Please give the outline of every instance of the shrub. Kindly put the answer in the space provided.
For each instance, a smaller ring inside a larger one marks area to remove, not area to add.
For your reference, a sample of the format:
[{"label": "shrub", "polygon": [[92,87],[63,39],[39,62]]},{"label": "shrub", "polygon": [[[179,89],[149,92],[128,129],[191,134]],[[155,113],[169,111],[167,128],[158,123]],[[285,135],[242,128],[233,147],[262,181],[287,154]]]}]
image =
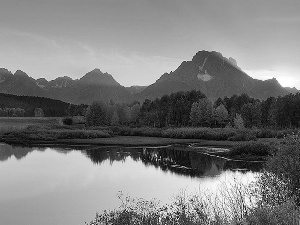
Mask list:
[{"label": "shrub", "polygon": [[135,199],[128,196],[125,197],[121,194],[117,195],[121,201],[121,205],[118,209],[97,213],[94,220],[85,224],[94,225],[106,224],[121,225],[129,225],[133,224],[144,225],[196,225],[200,224],[207,225],[262,225],[266,224],[273,225],[281,224],[284,225],[298,225],[300,221],[300,209],[295,205],[293,201],[288,201],[283,204],[272,207],[265,205],[258,205],[247,198],[251,193],[251,189],[236,182],[231,185],[225,186],[219,190],[219,194],[212,194],[207,190],[191,196],[187,196],[183,193],[176,196],[170,205],[162,205],[156,200]]},{"label": "shrub", "polygon": [[72,118],[68,117],[66,117],[62,119],[63,124],[66,125],[72,125],[73,123],[73,122]]},{"label": "shrub", "polygon": [[279,181],[278,183],[285,184],[285,188],[288,192],[287,197],[291,198],[295,198],[298,205],[300,205],[300,138],[299,134],[294,134],[286,137],[283,144],[279,148],[275,155],[268,160],[266,166],[266,172],[271,176],[264,176],[260,179],[266,189],[266,192],[275,196],[280,194],[278,193],[279,189],[271,191],[274,193],[267,192],[272,189],[271,185],[273,185],[272,179],[275,179]]},{"label": "shrub", "polygon": [[243,156],[243,158],[248,155],[249,156],[257,156],[261,158],[262,160],[268,158],[266,157],[271,156],[277,151],[277,147],[276,146],[261,142],[254,142],[252,141],[250,142],[239,144],[233,147],[232,150],[227,153],[225,153],[229,156]]},{"label": "shrub", "polygon": [[162,136],[164,137],[175,138],[185,138],[196,139],[217,140],[226,140],[233,136],[237,135],[237,130],[230,128],[206,128],[200,127],[202,128],[173,128],[167,129],[162,132]]}]

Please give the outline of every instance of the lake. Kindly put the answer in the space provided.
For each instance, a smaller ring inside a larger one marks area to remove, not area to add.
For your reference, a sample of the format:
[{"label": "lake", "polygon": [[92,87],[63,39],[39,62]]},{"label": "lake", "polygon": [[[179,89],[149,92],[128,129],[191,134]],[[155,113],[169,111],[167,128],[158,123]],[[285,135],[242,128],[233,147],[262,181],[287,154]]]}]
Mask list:
[{"label": "lake", "polygon": [[120,206],[120,200],[116,197],[119,191],[132,197],[151,199],[156,198],[165,203],[171,202],[173,197],[183,190],[187,193],[196,193],[199,187],[216,191],[220,184],[230,182],[237,179],[244,183],[252,182],[262,165],[253,163],[229,161],[221,158],[213,157],[197,152],[189,146],[177,145],[157,148],[149,147],[126,148],[122,147],[83,147],[79,150],[74,147],[56,148],[35,148],[15,147],[1,143],[0,148],[0,224],[28,225],[47,224],[66,225],[83,224],[92,220],[96,212],[100,212],[105,209],[112,209]]}]

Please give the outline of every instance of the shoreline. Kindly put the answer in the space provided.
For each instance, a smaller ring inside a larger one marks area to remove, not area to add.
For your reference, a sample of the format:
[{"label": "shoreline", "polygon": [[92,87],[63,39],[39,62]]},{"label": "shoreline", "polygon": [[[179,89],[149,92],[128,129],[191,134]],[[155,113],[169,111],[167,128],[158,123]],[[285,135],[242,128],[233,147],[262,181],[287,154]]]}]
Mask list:
[{"label": "shoreline", "polygon": [[198,139],[186,139],[168,138],[156,137],[134,136],[113,136],[115,137],[106,138],[84,139],[62,139],[45,141],[34,140],[36,141],[28,141],[12,139],[8,140],[0,139],[0,142],[7,143],[5,144],[19,145],[34,146],[38,145],[49,146],[65,145],[82,146],[84,145],[89,146],[116,146],[133,147],[142,146],[140,147],[147,146],[158,146],[174,144],[195,144],[200,145],[204,147],[206,146],[225,147],[229,148],[241,142],[227,141],[221,141]]},{"label": "shoreline", "polygon": [[[235,146],[246,144],[246,147],[249,141],[219,141],[215,140],[193,139],[183,139],[169,138],[157,137],[135,136],[114,136],[107,138],[81,139],[67,139],[45,140],[24,140],[13,138],[15,139],[0,139],[0,142],[15,146],[26,147],[55,147],[68,148],[73,147],[74,149],[78,148],[82,149],[98,147],[125,147],[132,148],[155,147],[164,147],[172,145],[184,145],[188,146],[190,151],[194,151],[203,153],[218,157],[225,158],[228,160],[243,161],[265,161],[268,157],[256,153],[256,151],[252,152],[255,154],[241,154],[239,151],[238,155],[230,152],[235,151]],[[255,143],[263,143],[274,142],[274,139],[270,139],[264,138],[265,139],[260,139]]]}]

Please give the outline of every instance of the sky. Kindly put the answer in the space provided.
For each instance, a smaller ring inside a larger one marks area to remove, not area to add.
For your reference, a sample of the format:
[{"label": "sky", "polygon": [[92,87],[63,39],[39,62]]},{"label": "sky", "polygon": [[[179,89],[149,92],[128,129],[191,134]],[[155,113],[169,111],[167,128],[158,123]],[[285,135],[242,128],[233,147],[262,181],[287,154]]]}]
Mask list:
[{"label": "sky", "polygon": [[254,78],[263,80],[275,77],[284,86],[300,88],[300,0],[139,0],[0,0],[0,66],[14,72],[19,69],[25,72],[30,76],[36,78],[44,77],[49,80],[54,79],[59,76],[67,76],[77,79],[95,68],[99,68],[103,72],[108,72],[122,85],[126,86],[137,85],[149,85],[155,82],[163,73],[173,71],[184,61],[190,60],[199,51],[204,50],[221,52],[223,56],[235,58],[240,68]]}]

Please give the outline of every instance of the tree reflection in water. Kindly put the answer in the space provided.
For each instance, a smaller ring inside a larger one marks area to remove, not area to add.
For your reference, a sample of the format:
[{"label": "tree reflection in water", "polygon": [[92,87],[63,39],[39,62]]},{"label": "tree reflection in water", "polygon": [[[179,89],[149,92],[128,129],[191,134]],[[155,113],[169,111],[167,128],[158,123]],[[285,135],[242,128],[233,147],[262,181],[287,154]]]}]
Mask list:
[{"label": "tree reflection in water", "polygon": [[[219,157],[208,155],[191,149],[187,146],[175,145],[174,146],[160,147],[139,147],[133,148],[116,146],[112,147],[97,147],[86,149],[77,149],[83,153],[86,156],[95,164],[100,164],[108,159],[111,165],[114,161],[125,162],[127,157],[131,158],[135,161],[141,161],[147,166],[153,166],[167,172],[173,172],[177,174],[194,177],[213,176],[219,175],[226,170],[236,170],[257,172],[261,170],[263,163],[228,160]],[[10,145],[1,144],[0,147],[0,161],[5,161],[13,156],[19,160],[25,157],[29,153],[33,151],[44,151],[48,148],[15,147]],[[66,154],[72,151],[77,150],[73,147],[61,147],[59,148],[50,148],[58,152]]]},{"label": "tree reflection in water", "polygon": [[260,171],[263,165],[262,163],[252,162],[245,162],[230,160],[205,154],[189,149],[188,146],[170,146],[166,147],[161,147],[157,148],[151,147],[129,148],[123,147],[103,147],[86,150],[82,150],[83,154],[90,158],[93,163],[100,164],[108,159],[111,164],[115,161],[125,162],[127,157],[131,158],[135,161],[141,161],[147,166],[153,166],[167,172],[173,172],[180,175],[195,177],[214,176],[220,175],[224,170],[240,170],[245,172],[250,170],[255,172]]}]

